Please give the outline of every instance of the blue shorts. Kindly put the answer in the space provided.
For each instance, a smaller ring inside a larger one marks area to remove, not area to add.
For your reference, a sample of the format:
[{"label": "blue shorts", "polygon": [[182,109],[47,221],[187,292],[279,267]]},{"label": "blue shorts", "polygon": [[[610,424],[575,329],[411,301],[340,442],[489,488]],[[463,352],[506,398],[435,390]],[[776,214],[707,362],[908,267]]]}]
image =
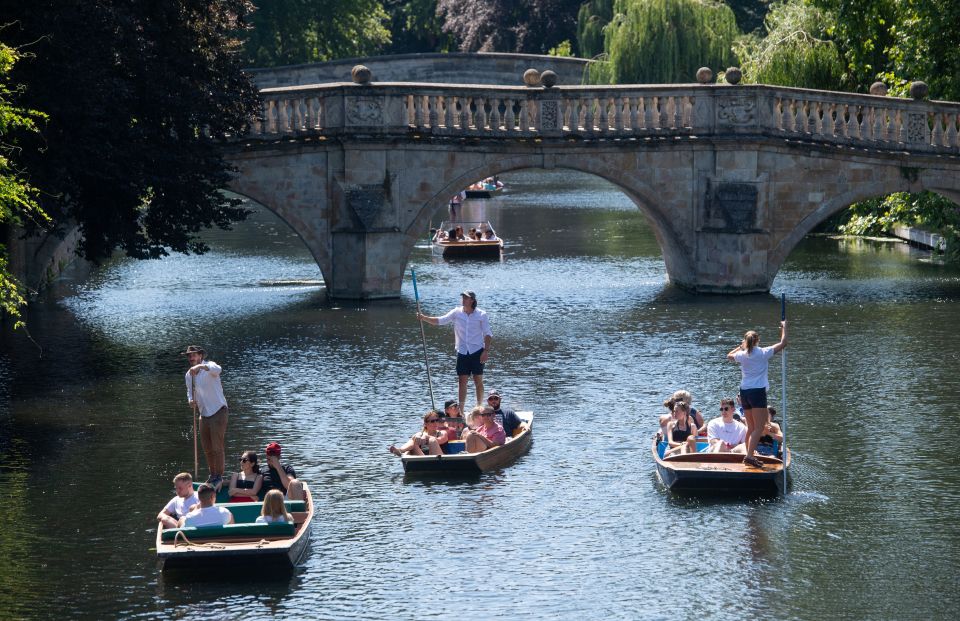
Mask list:
[{"label": "blue shorts", "polygon": [[744,410],[767,408],[767,401],[766,388],[744,389],[740,388],[740,396],[741,404]]},{"label": "blue shorts", "polygon": [[471,354],[457,354],[456,370],[457,376],[470,375],[483,375],[484,371],[484,363],[480,363],[480,358],[485,349],[481,349]]}]

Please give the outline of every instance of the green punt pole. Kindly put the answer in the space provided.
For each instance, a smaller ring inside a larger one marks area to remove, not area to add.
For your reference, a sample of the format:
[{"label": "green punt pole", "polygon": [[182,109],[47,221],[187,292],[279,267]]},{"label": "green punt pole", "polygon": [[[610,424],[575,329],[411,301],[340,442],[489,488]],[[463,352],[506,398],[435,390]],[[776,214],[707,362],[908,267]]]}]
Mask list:
[{"label": "green punt pole", "polygon": [[[435,401],[429,364],[425,341],[425,334],[422,320],[418,320],[420,327],[423,351],[426,368],[429,389],[431,402],[431,408],[436,411]],[[412,280],[414,289],[418,315],[421,313],[420,308],[420,302],[417,285],[415,270],[411,267]]]},{"label": "green punt pole", "polygon": [[[782,442],[783,472],[784,479],[783,484],[784,494],[787,494],[787,447],[786,443],[787,433],[787,357],[786,346],[781,350],[782,360],[782,374],[781,383],[782,405],[782,433],[783,437]],[[785,294],[781,293],[781,321],[786,321],[786,309]]]}]

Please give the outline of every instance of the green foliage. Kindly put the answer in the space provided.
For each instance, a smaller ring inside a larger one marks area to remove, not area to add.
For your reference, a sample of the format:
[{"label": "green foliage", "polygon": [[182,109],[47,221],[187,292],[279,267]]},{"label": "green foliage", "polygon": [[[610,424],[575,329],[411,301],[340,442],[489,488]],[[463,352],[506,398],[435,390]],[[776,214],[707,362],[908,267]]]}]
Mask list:
[{"label": "green foliage", "polygon": [[437,15],[437,0],[383,0],[384,9],[389,16],[390,43],[382,52],[386,54],[421,53],[426,52],[446,52],[454,49],[453,37],[442,31],[443,20]]},{"label": "green foliage", "polygon": [[738,26],[743,32],[750,33],[760,30],[762,26],[770,4],[772,0],[724,0],[724,3],[730,6],[735,15]]},{"label": "green foliage", "polygon": [[[36,226],[45,226],[50,219],[37,203],[37,190],[26,181],[18,167],[16,159],[20,149],[16,134],[23,132],[38,132],[38,123],[46,119],[45,115],[37,111],[18,107],[14,102],[18,89],[10,85],[9,75],[19,58],[18,51],[0,42],[0,230],[6,231],[10,225],[22,226],[28,220]],[[10,272],[5,244],[0,243],[0,316],[14,317],[14,327],[21,327],[20,310],[26,302],[22,286]]]},{"label": "green foliage", "polygon": [[570,40],[565,40],[549,50],[547,55],[559,57],[573,57],[572,46]]},{"label": "green foliage", "polygon": [[577,19],[577,39],[582,58],[594,58],[603,52],[604,46],[604,29],[613,17],[613,0],[589,0],[581,5]]},{"label": "green foliage", "polygon": [[890,74],[903,82],[922,80],[928,83],[930,90],[930,98],[960,101],[960,3],[955,0],[905,0],[895,4],[898,18],[896,26],[891,28],[892,41],[886,51],[890,60]]},{"label": "green foliage", "polygon": [[[236,33],[246,27],[245,17],[251,6],[244,0],[127,0],[119,3],[114,0],[0,0],[0,12],[12,23],[3,33],[14,47],[30,45],[31,58],[23,58],[14,69],[11,79],[25,86],[19,104],[50,114],[41,136],[28,135],[21,140],[21,165],[30,172],[30,181],[43,192],[37,198],[60,232],[77,225],[82,236],[79,252],[91,261],[110,256],[117,248],[135,258],[156,258],[171,252],[202,252],[207,249],[196,233],[212,225],[227,228],[247,212],[218,191],[230,181],[231,171],[222,154],[225,137],[242,133],[258,108],[255,88],[242,72]],[[36,227],[25,221],[27,232]]]},{"label": "green foliage", "polygon": [[887,51],[893,40],[893,33],[897,27],[897,7],[901,0],[808,0],[809,3],[825,11],[833,18],[830,23],[824,24],[828,36],[836,45],[845,66],[837,89],[861,92],[866,92],[879,75],[889,68],[889,59]]},{"label": "green foliage", "polygon": [[739,39],[734,46],[735,53],[740,58],[744,81],[748,82],[830,90],[837,89],[842,82],[844,67],[835,43],[828,39],[827,25],[834,21],[832,15],[801,0],[788,0],[771,6],[765,21],[766,36],[747,35]]},{"label": "green foliage", "polygon": [[731,47],[740,34],[733,12],[728,6],[708,0],[616,0],[614,4],[614,17],[604,30],[607,60],[594,63],[591,67],[589,79],[594,83],[678,83],[693,82],[698,68],[702,66],[725,67],[736,62]]},{"label": "green foliage", "polygon": [[323,61],[340,58],[375,54],[390,43],[390,32],[386,26],[390,18],[379,0],[253,0],[257,8],[251,19],[252,29],[247,33],[244,49],[246,64],[258,67],[265,67]]},{"label": "green foliage", "polygon": [[930,192],[923,192],[918,194],[904,193],[895,193],[883,198],[872,199],[852,205],[847,212],[849,220],[838,228],[841,233],[853,235],[877,235],[890,233],[895,225],[900,224],[920,227],[943,234],[947,241],[948,259],[955,261],[960,260],[960,207],[943,196]]},{"label": "green foliage", "polygon": [[576,33],[576,12],[582,0],[437,0],[437,11],[444,19],[443,31],[452,34],[461,52],[522,52],[542,54],[566,40],[573,40]]}]

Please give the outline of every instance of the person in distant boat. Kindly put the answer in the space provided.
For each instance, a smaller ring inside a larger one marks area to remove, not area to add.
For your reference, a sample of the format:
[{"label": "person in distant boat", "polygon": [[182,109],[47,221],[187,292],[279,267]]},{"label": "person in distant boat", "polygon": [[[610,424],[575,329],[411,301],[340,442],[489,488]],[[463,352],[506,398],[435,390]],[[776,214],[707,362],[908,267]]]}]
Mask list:
[{"label": "person in distant boat", "polygon": [[688,404],[682,401],[677,401],[674,405],[673,415],[667,425],[667,432],[664,437],[669,445],[664,456],[697,452],[696,440],[697,432],[696,423],[690,412],[691,408]]},{"label": "person in distant boat", "polygon": [[450,199],[448,207],[450,219],[454,222],[457,218],[457,215],[462,205],[463,200],[467,197],[465,191],[461,191],[456,194]]},{"label": "person in distant boat", "polygon": [[267,524],[274,523],[294,523],[294,518],[286,510],[283,493],[277,489],[273,489],[268,492],[265,497],[263,503],[260,516],[256,518],[255,523]]},{"label": "person in distant boat", "polygon": [[166,505],[162,511],[156,517],[162,528],[176,528],[180,519],[188,513],[193,507],[199,503],[199,499],[193,487],[193,479],[190,473],[183,472],[176,475],[173,480],[176,494]]},{"label": "person in distant boat", "polygon": [[194,507],[192,511],[180,519],[179,526],[184,527],[222,526],[234,522],[233,514],[226,508],[221,506],[215,506],[216,490],[212,485],[205,483],[198,487],[199,505]]},{"label": "person in distant boat", "polygon": [[256,451],[249,450],[243,453],[239,461],[241,470],[231,476],[229,486],[230,502],[251,502],[258,501],[260,487],[262,486],[263,478],[259,471],[258,458]]},{"label": "person in distant boat", "polygon": [[450,240],[451,241],[465,241],[464,231],[462,226],[459,225],[454,228],[454,234]]},{"label": "person in distant boat", "polygon": [[271,489],[280,489],[289,500],[305,500],[303,485],[296,477],[295,469],[287,463],[281,463],[282,447],[278,442],[271,442],[265,447],[266,465],[260,467],[260,474],[262,478],[262,484],[258,496],[261,501]]},{"label": "person in distant boat", "polygon": [[442,450],[437,437],[443,417],[435,411],[431,410],[424,415],[422,429],[411,437],[406,443],[399,448],[393,445],[388,446],[388,450],[396,456],[401,456],[405,454],[416,455],[442,455]]},{"label": "person in distant boat", "polygon": [[768,414],[767,408],[768,366],[771,357],[785,348],[787,344],[787,321],[781,321],[781,334],[779,343],[769,347],[760,347],[758,333],[752,330],[745,333],[743,341],[726,355],[728,359],[740,365],[742,377],[739,394],[747,423],[748,433],[744,463],[761,469],[764,464],[753,455],[766,425]]},{"label": "person in distant boat", "polygon": [[487,404],[493,409],[495,421],[503,427],[506,437],[513,437],[515,430],[526,430],[528,427],[512,409],[502,407],[502,400],[500,390],[493,389],[487,394]]},{"label": "person in distant boat", "polygon": [[484,235],[483,241],[499,241],[499,239],[495,233],[492,229],[487,229]]},{"label": "person in distant boat", "polygon": [[674,405],[681,401],[687,404],[690,408],[690,414],[695,420],[697,427],[697,433],[694,435],[701,435],[706,433],[706,429],[704,419],[700,412],[692,406],[692,397],[691,393],[685,390],[677,390],[668,399],[664,401],[663,405],[668,409],[668,414],[662,415],[660,418],[661,429],[666,437],[666,426],[673,417]]},{"label": "person in distant boat", "polygon": [[763,429],[763,434],[760,439],[757,446],[757,453],[761,455],[770,456],[776,456],[777,452],[775,447],[775,443],[782,443],[783,439],[782,431],[780,427],[773,419],[776,414],[776,410],[773,406],[768,406],[768,417]]},{"label": "person in distant boat", "polygon": [[493,336],[486,312],[478,308],[476,294],[469,289],[461,293],[461,306],[453,308],[443,316],[433,317],[417,312],[417,318],[434,326],[454,324],[455,348],[457,352],[456,372],[458,377],[458,389],[460,408],[462,412],[466,399],[468,379],[472,376],[478,405],[484,403],[483,374]]},{"label": "person in distant boat", "polygon": [[475,420],[479,421],[475,429],[465,431],[463,435],[466,453],[477,453],[505,444],[506,437],[503,427],[495,421],[493,407],[476,406],[472,412]]},{"label": "person in distant boat", "polygon": [[747,426],[733,418],[735,407],[733,399],[726,398],[721,400],[721,416],[710,420],[707,426],[707,431],[709,446],[706,452],[723,452],[744,453],[746,449],[744,444],[747,434]]},{"label": "person in distant boat", "polygon": [[229,414],[221,383],[222,367],[216,363],[205,358],[206,352],[202,347],[190,344],[182,354],[187,357],[190,367],[185,376],[188,404],[192,407],[197,407],[200,415],[199,432],[200,439],[210,474],[206,482],[219,489],[225,469],[225,437]]}]

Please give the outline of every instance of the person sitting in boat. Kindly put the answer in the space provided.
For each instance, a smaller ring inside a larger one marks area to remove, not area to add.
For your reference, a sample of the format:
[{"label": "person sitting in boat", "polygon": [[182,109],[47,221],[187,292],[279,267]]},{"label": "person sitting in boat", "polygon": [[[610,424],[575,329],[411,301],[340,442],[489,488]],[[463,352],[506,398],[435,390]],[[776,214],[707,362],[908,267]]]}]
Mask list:
[{"label": "person sitting in boat", "polygon": [[449,236],[448,232],[441,229],[436,229],[434,237],[434,241],[438,242],[447,240]]},{"label": "person sitting in boat", "polygon": [[442,455],[442,450],[437,435],[442,419],[441,415],[432,410],[424,414],[422,430],[413,435],[406,443],[399,448],[393,445],[388,446],[388,450],[395,455],[400,456],[405,454],[416,455]]},{"label": "person sitting in boat", "polygon": [[230,502],[257,502],[260,488],[262,486],[263,478],[259,471],[258,457],[255,451],[244,451],[239,460],[241,471],[232,475],[229,485]]},{"label": "person sitting in boat", "polygon": [[492,229],[487,229],[484,235],[483,241],[499,241],[499,239],[495,233]]},{"label": "person sitting in boat", "polygon": [[277,489],[273,489],[268,492],[264,499],[260,517],[256,517],[256,523],[268,524],[273,523],[294,523],[294,519],[286,510],[283,493]]},{"label": "person sitting in boat", "polygon": [[710,420],[707,426],[709,446],[706,452],[722,452],[745,453],[746,449],[745,442],[747,430],[747,426],[741,422],[734,420],[735,404],[733,399],[726,398],[721,400],[721,416]]},{"label": "person sitting in boat", "polygon": [[764,427],[764,434],[758,442],[757,453],[761,455],[772,456],[776,456],[775,444],[783,442],[783,435],[780,426],[772,420],[776,413],[775,407],[767,406],[768,414],[766,423]]},{"label": "person sitting in boat", "polygon": [[503,427],[505,434],[507,438],[513,437],[515,430],[526,430],[527,426],[512,409],[502,407],[502,400],[500,390],[494,389],[489,392],[487,396],[487,403],[493,409],[495,422]]},{"label": "person sitting in boat", "polygon": [[262,501],[271,489],[278,489],[282,491],[288,500],[305,500],[303,485],[296,477],[295,469],[288,464],[281,464],[280,459],[282,452],[282,446],[276,442],[271,442],[265,447],[266,465],[260,467],[260,473],[263,478],[258,498]]},{"label": "person sitting in boat", "polygon": [[193,507],[199,503],[199,499],[193,487],[193,479],[190,473],[183,472],[176,475],[173,480],[176,494],[156,517],[162,528],[176,528],[180,519],[188,513]]},{"label": "person sitting in boat", "polygon": [[444,405],[443,422],[445,426],[443,430],[443,438],[437,437],[441,442],[441,448],[448,442],[459,440],[464,426],[464,422],[460,410],[458,401],[455,399],[448,399]]},{"label": "person sitting in boat", "polygon": [[454,230],[454,234],[449,241],[465,241],[465,237],[463,227],[459,225],[457,225]]},{"label": "person sitting in boat", "polygon": [[471,413],[478,423],[475,429],[466,430],[463,435],[466,453],[477,453],[505,444],[506,436],[503,427],[495,421],[493,407],[476,406]]},{"label": "person sitting in boat", "polygon": [[199,500],[199,505],[194,507],[192,511],[180,519],[178,525],[184,527],[223,526],[234,522],[233,514],[227,508],[215,505],[216,493],[215,486],[205,483],[199,486],[197,493]]},{"label": "person sitting in boat", "polygon": [[667,437],[667,425],[673,417],[674,404],[681,401],[690,406],[690,414],[695,420],[697,427],[697,435],[704,435],[706,431],[704,418],[698,410],[692,406],[692,397],[691,393],[685,390],[677,390],[668,399],[663,402],[664,407],[668,408],[668,413],[660,417],[660,424],[663,437]]},{"label": "person sitting in boat", "polygon": [[474,241],[478,239],[478,235],[479,233],[476,227],[471,227],[468,232],[466,239],[468,241]]},{"label": "person sitting in boat", "polygon": [[674,405],[672,418],[667,424],[667,432],[664,436],[668,444],[664,457],[681,454],[697,452],[696,439],[697,426],[690,412],[691,408],[688,404],[682,401],[677,401]]}]

